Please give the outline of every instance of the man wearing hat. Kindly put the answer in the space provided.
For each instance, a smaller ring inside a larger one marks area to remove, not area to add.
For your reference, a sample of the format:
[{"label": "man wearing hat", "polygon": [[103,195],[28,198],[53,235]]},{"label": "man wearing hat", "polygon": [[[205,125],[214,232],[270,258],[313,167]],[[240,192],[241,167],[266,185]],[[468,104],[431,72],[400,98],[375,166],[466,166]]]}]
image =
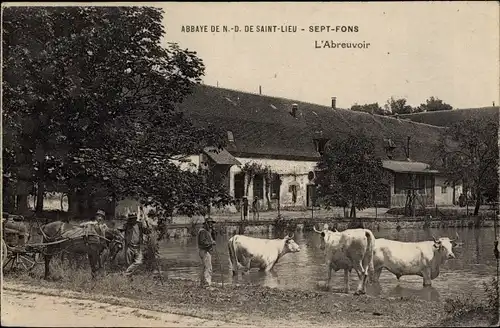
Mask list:
[{"label": "man wearing hat", "polygon": [[106,217],[106,213],[102,210],[100,209],[96,212],[95,219],[98,223],[102,223],[105,219]]},{"label": "man wearing hat", "polygon": [[133,213],[127,216],[127,221],[124,228],[125,246],[125,250],[126,260],[128,267],[125,272],[125,275],[130,277],[135,271],[143,262],[143,254],[142,250],[143,240],[143,228],[141,222],[139,222],[137,214]]},{"label": "man wearing hat", "polygon": [[211,285],[212,271],[212,264],[211,253],[213,250],[213,248],[216,244],[213,237],[213,225],[214,221],[210,218],[207,218],[204,223],[202,228],[198,231],[198,243],[199,253],[202,265],[202,269],[200,277],[200,282],[203,287]]}]

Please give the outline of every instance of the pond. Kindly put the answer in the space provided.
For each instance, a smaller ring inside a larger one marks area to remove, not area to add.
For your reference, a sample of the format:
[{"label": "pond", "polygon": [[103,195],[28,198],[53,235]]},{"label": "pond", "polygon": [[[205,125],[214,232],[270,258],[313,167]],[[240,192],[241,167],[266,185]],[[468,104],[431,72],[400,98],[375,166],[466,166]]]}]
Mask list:
[{"label": "pond", "polygon": [[[432,240],[432,235],[439,237],[447,236],[451,238],[458,234],[463,245],[454,249],[456,258],[441,266],[441,273],[432,283],[432,287],[426,289],[422,285],[422,278],[417,276],[402,276],[399,282],[394,275],[384,269],[380,278],[380,288],[368,285],[367,294],[394,297],[402,297],[415,296],[424,300],[437,301],[465,293],[480,296],[483,292],[482,282],[488,282],[496,273],[496,260],[493,253],[494,228],[469,229],[453,228],[450,229],[431,229],[427,231],[414,229],[373,231],[376,238],[385,238],[402,241],[417,241]],[[318,285],[325,282],[327,275],[323,251],[319,250],[320,240],[318,234],[306,232],[307,233],[296,233],[294,238],[301,248],[300,252],[286,255],[275,265],[274,274],[264,274],[253,268],[248,275],[233,277],[229,270],[227,236],[217,236],[217,251],[213,256],[213,281],[227,283],[236,282],[240,284],[250,283],[279,288],[291,288],[308,290],[319,289]],[[190,239],[167,240],[161,242],[160,251],[163,270],[168,270],[169,277],[199,279],[200,263],[195,237]],[[343,270],[333,273],[331,284],[333,290],[343,288]],[[358,279],[354,270],[351,275],[350,284],[351,292],[355,290]],[[254,237],[272,238],[272,236],[254,235]]]}]

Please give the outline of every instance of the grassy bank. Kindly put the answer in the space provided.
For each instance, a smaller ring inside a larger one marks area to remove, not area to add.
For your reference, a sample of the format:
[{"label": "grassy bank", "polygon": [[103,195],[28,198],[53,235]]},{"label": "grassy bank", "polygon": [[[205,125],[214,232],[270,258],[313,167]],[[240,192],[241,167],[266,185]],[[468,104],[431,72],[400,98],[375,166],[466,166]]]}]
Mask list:
[{"label": "grassy bank", "polygon": [[65,291],[78,292],[75,297],[151,310],[181,314],[240,323],[250,323],[264,326],[294,323],[347,326],[447,326],[454,324],[447,317],[443,303],[428,302],[412,298],[382,298],[367,296],[357,296],[319,290],[310,291],[282,290],[252,285],[233,285],[227,284],[209,289],[200,288],[196,281],[164,279],[164,284],[144,273],[135,277],[133,283],[118,273],[111,273],[92,281],[88,270],[69,270],[55,267],[55,276],[60,276],[58,280],[48,281],[41,279],[42,268],[36,268],[33,274],[19,273],[9,273],[3,278],[8,287],[14,285],[30,286],[34,292],[41,292],[57,296],[64,295]]}]

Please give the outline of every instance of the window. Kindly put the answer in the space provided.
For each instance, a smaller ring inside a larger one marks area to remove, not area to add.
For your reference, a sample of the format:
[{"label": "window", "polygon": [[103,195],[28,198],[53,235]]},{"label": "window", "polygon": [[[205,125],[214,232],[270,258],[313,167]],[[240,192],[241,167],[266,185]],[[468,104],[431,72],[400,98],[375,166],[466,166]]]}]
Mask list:
[{"label": "window", "polygon": [[228,139],[229,142],[234,142],[234,136],[232,131],[227,131]]},{"label": "window", "polygon": [[244,191],[245,178],[245,174],[243,173],[239,173],[234,175],[234,195],[235,199],[241,199],[244,195],[245,189]]},{"label": "window", "polygon": [[263,191],[264,193],[263,186],[263,176],[261,175],[255,175],[255,176],[253,179],[253,195],[254,197],[258,197],[258,199],[262,199],[264,198]]},{"label": "window", "polygon": [[405,194],[410,184],[408,175],[404,174],[400,174],[396,173],[394,177],[394,194]]},{"label": "window", "polygon": [[415,188],[419,188],[415,192],[422,195],[426,194],[426,177],[422,175],[417,175],[415,181]]},{"label": "window", "polygon": [[278,199],[280,195],[280,189],[281,181],[279,175],[275,175],[273,180],[271,183],[271,198],[274,199]]},{"label": "window", "polygon": [[316,151],[321,155],[323,155],[324,151],[325,151],[326,145],[328,141],[328,139],[320,138],[319,139],[315,139],[313,140],[314,142]]},{"label": "window", "polygon": [[[414,182],[415,193],[422,195],[431,194],[431,190],[434,185],[434,179],[432,176],[420,175],[416,175]],[[399,173],[401,174],[395,174],[394,181],[394,194],[406,194],[410,189],[411,185],[410,176],[407,174]]]},{"label": "window", "polygon": [[447,186],[441,186],[441,192],[442,194],[446,194],[447,192]]}]

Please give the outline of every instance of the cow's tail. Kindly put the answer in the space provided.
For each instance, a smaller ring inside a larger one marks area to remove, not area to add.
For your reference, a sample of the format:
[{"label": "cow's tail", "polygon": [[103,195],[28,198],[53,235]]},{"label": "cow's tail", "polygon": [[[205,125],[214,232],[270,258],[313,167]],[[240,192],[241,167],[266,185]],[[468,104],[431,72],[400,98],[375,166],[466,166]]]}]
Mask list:
[{"label": "cow's tail", "polygon": [[367,239],[367,246],[364,260],[363,262],[366,273],[370,279],[370,282],[373,278],[374,270],[374,265],[373,261],[375,244],[375,238],[373,234],[370,230],[365,230],[365,235]]},{"label": "cow's tail", "polygon": [[238,269],[238,261],[235,250],[235,244],[234,246],[235,241],[234,238],[236,237],[234,236],[230,238],[228,242],[229,260],[229,265],[231,272],[232,270],[233,275],[237,275]]}]

